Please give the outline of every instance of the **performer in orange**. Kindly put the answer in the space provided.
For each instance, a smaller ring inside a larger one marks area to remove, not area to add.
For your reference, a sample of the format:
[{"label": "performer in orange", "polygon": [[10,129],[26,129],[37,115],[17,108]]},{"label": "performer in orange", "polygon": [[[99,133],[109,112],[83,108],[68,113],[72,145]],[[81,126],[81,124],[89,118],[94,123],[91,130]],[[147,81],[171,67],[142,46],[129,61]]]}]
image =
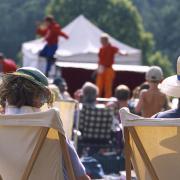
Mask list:
[{"label": "performer in orange", "polygon": [[105,35],[102,35],[100,39],[102,46],[99,51],[98,57],[99,56],[98,66],[96,80],[96,85],[98,86],[99,90],[99,96],[102,96],[104,91],[104,97],[107,98],[111,97],[112,95],[112,88],[113,82],[115,75],[115,73],[112,67],[112,66],[114,62],[114,58],[117,53],[121,55],[127,55],[127,52],[120,51],[117,47],[111,45],[109,41],[108,35],[104,34]]}]

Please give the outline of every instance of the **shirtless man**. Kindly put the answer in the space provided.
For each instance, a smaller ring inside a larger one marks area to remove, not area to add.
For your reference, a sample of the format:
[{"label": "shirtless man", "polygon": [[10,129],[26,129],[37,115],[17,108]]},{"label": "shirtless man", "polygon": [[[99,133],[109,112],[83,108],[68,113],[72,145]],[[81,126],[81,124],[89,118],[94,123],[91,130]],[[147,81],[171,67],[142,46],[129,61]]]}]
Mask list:
[{"label": "shirtless man", "polygon": [[146,79],[149,84],[149,88],[150,89],[141,91],[138,104],[137,105],[135,109],[136,113],[140,113],[143,117],[150,117],[158,112],[162,111],[163,110],[168,109],[168,103],[166,95],[159,90],[158,85],[162,80],[163,78],[163,73],[160,67],[156,66],[152,66],[146,74]]}]

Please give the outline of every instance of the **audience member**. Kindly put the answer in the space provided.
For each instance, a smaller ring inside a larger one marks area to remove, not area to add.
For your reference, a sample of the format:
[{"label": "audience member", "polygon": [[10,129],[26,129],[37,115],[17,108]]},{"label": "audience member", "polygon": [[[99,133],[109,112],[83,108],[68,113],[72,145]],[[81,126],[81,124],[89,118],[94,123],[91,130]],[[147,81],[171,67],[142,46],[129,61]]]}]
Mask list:
[{"label": "audience member", "polygon": [[119,114],[119,109],[123,107],[129,107],[128,102],[130,98],[130,89],[125,85],[120,85],[116,87],[115,92],[115,98],[118,100],[114,102],[110,102],[107,106],[113,108],[114,110],[114,115],[115,115],[112,126],[113,136],[115,138],[114,140],[116,144],[116,151],[121,151],[123,148],[123,140],[122,131],[120,125],[121,122]]},{"label": "audience member", "polygon": [[66,82],[64,78],[60,77],[56,77],[53,82],[53,84],[55,84],[59,89],[61,98],[64,100],[72,100],[72,99],[69,93],[68,92],[68,87]]},{"label": "audience member", "polygon": [[82,100],[83,104],[92,105],[90,106],[95,106],[96,102],[96,98],[98,94],[98,90],[99,91],[97,86],[94,84],[90,82],[87,82],[83,85],[82,90]]},{"label": "audience member", "polygon": [[[35,68],[25,67],[17,70],[17,72],[13,73],[5,74],[3,77],[2,82],[0,86],[0,103],[5,109],[5,114],[24,114],[29,113],[38,112],[40,111],[40,107],[45,103],[51,104],[52,102],[52,96],[50,91],[47,86],[48,86],[48,81],[45,75],[37,69]],[[68,149],[74,170],[76,178],[79,180],[87,180],[89,179],[85,172],[85,169],[80,161],[80,160],[73,146],[69,141],[67,138],[67,143]],[[65,179],[67,179],[66,172],[64,175]]]},{"label": "audience member", "polygon": [[74,99],[77,100],[77,101],[82,103],[82,89],[77,89],[74,93]]},{"label": "audience member", "polygon": [[58,87],[54,84],[51,84],[48,86],[52,93],[54,98],[54,101],[59,101],[63,99],[61,95]]},{"label": "audience member", "polygon": [[135,115],[135,112],[136,114],[135,109],[138,103],[139,99],[140,92],[145,89],[147,89],[145,90],[149,89],[149,83],[147,82],[142,83],[140,86],[135,87],[132,93],[132,95],[131,100],[130,98],[128,105],[129,103],[129,106],[130,112],[134,113]]},{"label": "audience member", "polygon": [[163,73],[160,67],[156,66],[152,66],[148,71],[146,74],[146,79],[149,84],[149,89],[147,90],[142,90],[140,93],[139,101],[135,109],[136,113],[142,113],[140,114],[144,117],[150,117],[154,114],[158,112],[168,108],[168,101],[166,95],[160,91],[160,90],[158,87],[159,83],[162,81],[163,77]]},{"label": "audience member", "polygon": [[163,81],[161,85],[161,91],[167,95],[167,96],[174,97],[179,99],[178,105],[175,109],[171,109],[163,112],[160,112],[153,116],[156,118],[180,118],[180,58],[179,56],[177,63],[177,75],[174,75],[167,78],[163,80]]},{"label": "audience member", "polygon": [[10,59],[5,58],[4,54],[2,53],[0,53],[0,73],[8,73],[16,71],[17,67],[14,61]]},{"label": "audience member", "polygon": [[145,89],[145,90],[149,89],[149,83],[146,81],[139,86],[141,88],[139,89],[140,91]]}]

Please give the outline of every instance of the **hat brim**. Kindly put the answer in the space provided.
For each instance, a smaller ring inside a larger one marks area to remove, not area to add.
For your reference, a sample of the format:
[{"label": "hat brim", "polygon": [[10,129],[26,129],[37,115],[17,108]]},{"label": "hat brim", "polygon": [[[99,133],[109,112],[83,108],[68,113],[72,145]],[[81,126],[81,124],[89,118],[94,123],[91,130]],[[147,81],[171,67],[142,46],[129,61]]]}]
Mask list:
[{"label": "hat brim", "polygon": [[176,97],[176,98],[180,98],[180,82],[177,78],[177,75],[173,75],[175,76],[171,76],[163,80],[163,82],[161,84],[160,88],[162,92],[169,96]]},{"label": "hat brim", "polygon": [[22,77],[29,80],[34,83],[41,87],[42,88],[48,89],[49,88],[40,82],[36,80],[36,79],[29,75],[19,72],[14,72],[12,73],[6,73],[8,74],[16,76]]}]

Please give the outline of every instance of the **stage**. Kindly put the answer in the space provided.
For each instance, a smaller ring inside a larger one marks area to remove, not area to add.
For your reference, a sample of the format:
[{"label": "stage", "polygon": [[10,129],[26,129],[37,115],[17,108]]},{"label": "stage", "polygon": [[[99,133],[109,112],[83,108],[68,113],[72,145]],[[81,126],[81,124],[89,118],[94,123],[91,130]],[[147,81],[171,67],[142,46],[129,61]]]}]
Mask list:
[{"label": "stage", "polygon": [[[69,91],[71,95],[78,89],[80,89],[82,86],[86,81],[95,82],[95,71],[97,68],[97,64],[95,63],[83,63],[63,62],[56,62],[56,67],[61,69],[62,76],[66,79],[68,86]],[[113,67],[116,73],[115,82],[114,80],[113,91],[116,86],[117,86],[121,84],[125,84],[126,85],[132,90],[137,86],[144,82],[145,80],[145,74],[149,68],[148,66],[132,65],[128,65],[114,64]]]}]

